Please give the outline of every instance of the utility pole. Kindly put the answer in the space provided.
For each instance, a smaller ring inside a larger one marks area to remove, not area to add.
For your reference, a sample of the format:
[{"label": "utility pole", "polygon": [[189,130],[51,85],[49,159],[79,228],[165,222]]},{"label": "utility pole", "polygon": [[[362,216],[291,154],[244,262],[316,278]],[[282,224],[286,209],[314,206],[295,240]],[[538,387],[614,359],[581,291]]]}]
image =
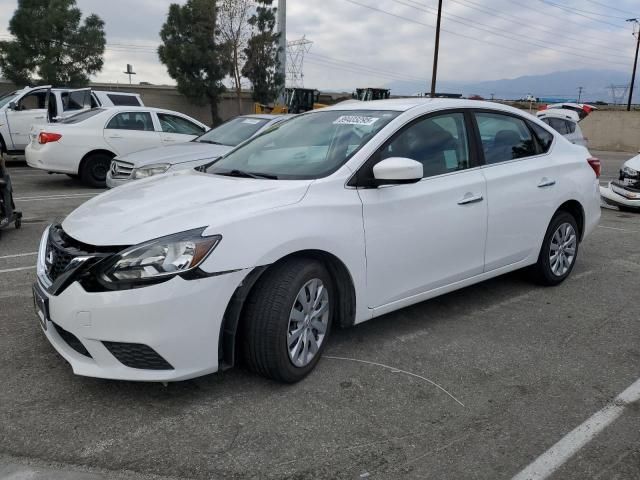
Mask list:
[{"label": "utility pole", "polygon": [[635,80],[638,61],[638,57],[640,49],[640,28],[636,33],[635,28],[636,24],[640,27],[640,20],[637,18],[627,19],[627,22],[631,22],[635,24],[634,27],[634,35],[637,36],[637,43],[634,63],[629,95],[627,109],[627,111],[631,111],[632,100],[633,98]]},{"label": "utility pole", "polygon": [[578,98],[578,102],[576,103],[581,103],[582,91],[583,93],[584,87],[580,86],[581,87],[578,87],[579,94]]},{"label": "utility pole", "polygon": [[[279,39],[279,51],[278,55],[279,65],[279,72],[283,79],[286,79],[287,65],[287,37],[286,14],[286,0],[278,0],[278,6],[277,15]],[[284,87],[280,95],[280,103],[284,103]]]},{"label": "utility pole", "polygon": [[442,12],[442,8],[443,0],[439,0],[437,20],[436,33],[434,54],[432,78],[430,95],[433,99],[436,94],[437,71],[438,67],[439,48],[440,38],[440,32]]}]

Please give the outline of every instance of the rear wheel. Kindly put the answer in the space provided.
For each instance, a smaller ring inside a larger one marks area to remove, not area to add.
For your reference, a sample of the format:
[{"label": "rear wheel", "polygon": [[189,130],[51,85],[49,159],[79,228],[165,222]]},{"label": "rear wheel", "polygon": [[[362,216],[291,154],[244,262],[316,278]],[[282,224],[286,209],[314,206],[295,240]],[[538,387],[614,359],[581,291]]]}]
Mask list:
[{"label": "rear wheel", "polygon": [[569,213],[565,211],[560,211],[553,218],[547,230],[537,263],[532,268],[534,279],[542,285],[553,286],[560,284],[570,275],[575,265],[579,248],[579,230],[576,219]]},{"label": "rear wheel", "polygon": [[87,185],[96,188],[102,188],[106,187],[106,177],[110,167],[112,159],[112,156],[105,153],[96,153],[87,158],[84,162],[80,174],[82,182]]},{"label": "rear wheel", "polygon": [[263,376],[287,383],[292,383],[302,380],[316,365],[325,347],[330,331],[333,313],[334,289],[331,277],[323,265],[315,260],[297,259],[288,261],[276,266],[265,274],[256,285],[247,302],[243,317],[243,337],[245,361],[251,370]]}]

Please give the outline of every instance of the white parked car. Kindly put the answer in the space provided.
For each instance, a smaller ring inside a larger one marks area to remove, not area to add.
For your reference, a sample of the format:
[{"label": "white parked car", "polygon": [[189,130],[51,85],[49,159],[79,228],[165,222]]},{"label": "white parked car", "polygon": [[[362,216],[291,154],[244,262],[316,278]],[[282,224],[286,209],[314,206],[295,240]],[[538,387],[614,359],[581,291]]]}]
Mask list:
[{"label": "white parked car", "polygon": [[294,115],[249,115],[237,117],[211,130],[190,142],[180,143],[166,147],[145,150],[113,159],[106,180],[107,187],[112,188],[136,180],[159,174],[187,169],[191,169],[207,164],[228,152],[241,143],[264,132],[273,126],[292,117]]},{"label": "white parked car", "polygon": [[196,120],[177,112],[145,107],[115,107],[93,109],[70,117],[59,123],[33,127],[31,141],[25,151],[27,163],[31,167],[55,173],[62,173],[79,176],[85,184],[95,187],[104,187],[107,175],[113,158],[150,148],[173,145],[177,143],[187,142],[209,130],[207,126]]},{"label": "white parked car", "polygon": [[625,163],[620,171],[619,179],[612,181],[605,187],[601,187],[601,194],[604,202],[610,205],[619,207],[622,210],[627,210],[636,212],[640,212],[640,155],[629,160]]},{"label": "white parked car", "polygon": [[326,108],[303,114],[236,148],[203,171],[190,170],[157,176],[114,189],[88,201],[62,221],[47,228],[41,239],[34,292],[40,324],[50,342],[79,375],[125,380],[178,381],[230,368],[240,355],[255,372],[285,382],[297,382],[315,368],[333,327],[358,324],[387,313],[514,270],[529,267],[540,282],[553,286],[565,280],[575,266],[581,241],[596,227],[600,217],[598,182],[600,164],[585,148],[571,144],[543,123],[516,109],[492,103],[444,99],[398,99]]},{"label": "white parked car", "polygon": [[60,121],[68,117],[93,108],[102,107],[106,108],[120,105],[135,106],[143,106],[142,100],[138,94],[121,92],[95,91],[89,88],[80,89],[52,88],[48,86],[41,87],[27,87],[23,89],[8,93],[0,97],[0,153],[4,152],[13,155],[22,155],[30,140],[29,136],[33,126]]},{"label": "white parked car", "polygon": [[588,147],[588,139],[585,138],[579,124],[580,120],[579,114],[571,110],[561,109],[550,109],[537,112],[537,117],[547,124],[574,144]]}]

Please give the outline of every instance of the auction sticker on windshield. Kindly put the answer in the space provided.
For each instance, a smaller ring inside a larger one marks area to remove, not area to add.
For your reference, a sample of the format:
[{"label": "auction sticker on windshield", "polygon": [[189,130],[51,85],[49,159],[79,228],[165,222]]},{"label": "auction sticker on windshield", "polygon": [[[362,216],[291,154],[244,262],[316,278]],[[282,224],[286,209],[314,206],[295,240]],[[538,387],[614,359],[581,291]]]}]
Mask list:
[{"label": "auction sticker on windshield", "polygon": [[370,126],[380,119],[375,117],[359,116],[342,116],[333,122],[334,125],[355,125]]}]

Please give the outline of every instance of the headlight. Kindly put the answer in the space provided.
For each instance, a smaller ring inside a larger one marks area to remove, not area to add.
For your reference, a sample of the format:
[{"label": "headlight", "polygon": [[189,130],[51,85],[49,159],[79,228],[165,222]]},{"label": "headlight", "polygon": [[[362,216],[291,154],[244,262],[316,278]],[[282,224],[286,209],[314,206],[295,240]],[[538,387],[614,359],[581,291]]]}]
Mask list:
[{"label": "headlight", "polygon": [[144,178],[165,173],[172,166],[169,164],[155,164],[133,170],[132,176],[135,180]]},{"label": "headlight", "polygon": [[622,170],[623,174],[631,177],[635,177],[638,176],[638,171],[629,167],[625,166]]},{"label": "headlight", "polygon": [[219,243],[222,237],[220,235],[203,237],[204,228],[153,240],[136,246],[131,247],[118,254],[116,258],[108,262],[101,270],[100,279],[108,284],[127,283],[153,283],[197,268],[209,255]]}]

